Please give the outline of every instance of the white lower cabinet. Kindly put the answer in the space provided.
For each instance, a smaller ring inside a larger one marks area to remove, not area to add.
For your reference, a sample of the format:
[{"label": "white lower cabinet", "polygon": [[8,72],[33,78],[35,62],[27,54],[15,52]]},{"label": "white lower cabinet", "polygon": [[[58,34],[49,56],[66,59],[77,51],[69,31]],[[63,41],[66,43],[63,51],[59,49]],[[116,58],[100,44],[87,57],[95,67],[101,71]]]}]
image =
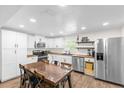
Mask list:
[{"label": "white lower cabinet", "polygon": [[14,63],[10,64],[3,64],[2,67],[2,78],[1,82],[8,80],[12,78],[17,77],[17,65]]},{"label": "white lower cabinet", "polygon": [[28,62],[27,60],[28,64],[30,63],[33,63],[38,61],[38,56],[31,56],[33,57],[29,57],[27,58]]},{"label": "white lower cabinet", "polygon": [[72,64],[72,56],[70,55],[62,55],[52,54],[48,54],[48,60],[51,62],[55,61],[55,60],[61,63],[62,62],[64,62]]}]

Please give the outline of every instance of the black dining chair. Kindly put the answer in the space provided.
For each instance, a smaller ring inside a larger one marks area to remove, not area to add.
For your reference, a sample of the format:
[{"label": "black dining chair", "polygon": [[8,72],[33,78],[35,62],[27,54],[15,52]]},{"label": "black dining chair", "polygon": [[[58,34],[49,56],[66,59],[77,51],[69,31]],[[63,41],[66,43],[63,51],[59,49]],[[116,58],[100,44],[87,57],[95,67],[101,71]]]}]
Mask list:
[{"label": "black dining chair", "polygon": [[55,60],[54,62],[53,60],[53,64],[58,65],[59,63],[59,62]]},{"label": "black dining chair", "polygon": [[28,86],[29,83],[28,78],[26,75],[25,67],[23,65],[19,64],[20,72],[20,88]]},{"label": "black dining chair", "polygon": [[37,77],[36,77],[34,73],[33,73],[27,69],[25,70],[26,72],[26,74],[28,78],[29,82],[28,88],[31,87],[31,88],[35,88],[37,85],[39,81]]}]

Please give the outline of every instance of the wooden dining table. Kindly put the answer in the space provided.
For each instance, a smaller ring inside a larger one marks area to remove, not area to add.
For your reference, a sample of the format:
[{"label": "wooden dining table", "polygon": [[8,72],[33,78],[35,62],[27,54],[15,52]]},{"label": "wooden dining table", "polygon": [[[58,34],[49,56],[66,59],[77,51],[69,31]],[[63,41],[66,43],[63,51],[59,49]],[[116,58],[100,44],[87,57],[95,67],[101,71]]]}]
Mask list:
[{"label": "wooden dining table", "polygon": [[35,72],[33,71],[37,71],[40,75],[41,72],[43,76],[44,75],[46,81],[53,85],[55,87],[57,87],[60,82],[67,76],[68,80],[69,88],[73,87],[72,86],[71,79],[71,75],[72,69],[69,69],[63,68],[60,66],[54,64],[50,64],[43,62],[37,62],[35,63],[25,64],[24,67],[33,73]]}]

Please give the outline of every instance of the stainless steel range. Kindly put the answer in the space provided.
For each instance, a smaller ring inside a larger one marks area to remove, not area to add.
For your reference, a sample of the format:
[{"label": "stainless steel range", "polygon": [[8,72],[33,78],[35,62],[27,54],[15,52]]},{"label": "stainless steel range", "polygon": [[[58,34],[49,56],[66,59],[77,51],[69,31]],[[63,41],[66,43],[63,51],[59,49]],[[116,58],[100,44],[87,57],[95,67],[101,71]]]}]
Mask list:
[{"label": "stainless steel range", "polygon": [[47,59],[48,57],[48,51],[38,50],[33,50],[33,55],[37,55],[38,57],[38,61],[42,61],[43,59]]}]

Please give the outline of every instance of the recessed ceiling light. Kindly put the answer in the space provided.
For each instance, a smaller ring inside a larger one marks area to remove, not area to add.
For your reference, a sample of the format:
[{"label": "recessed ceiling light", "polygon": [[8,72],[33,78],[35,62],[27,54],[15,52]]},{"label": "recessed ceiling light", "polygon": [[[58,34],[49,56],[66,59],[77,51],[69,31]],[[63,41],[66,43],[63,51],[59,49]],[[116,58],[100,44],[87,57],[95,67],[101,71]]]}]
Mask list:
[{"label": "recessed ceiling light", "polygon": [[57,6],[63,7],[66,7],[68,5],[61,4]]},{"label": "recessed ceiling light", "polygon": [[24,28],[24,25],[19,25],[20,28]]},{"label": "recessed ceiling light", "polygon": [[58,32],[61,34],[63,34],[63,31]]},{"label": "recessed ceiling light", "polygon": [[85,30],[87,28],[85,27],[81,27],[82,30]]},{"label": "recessed ceiling light", "polygon": [[54,36],[54,34],[52,33],[49,34],[52,36]]},{"label": "recessed ceiling light", "polygon": [[30,22],[31,22],[35,23],[36,21],[36,19],[32,18],[30,18]]},{"label": "recessed ceiling light", "polygon": [[105,26],[109,25],[109,22],[105,22],[101,25]]}]

